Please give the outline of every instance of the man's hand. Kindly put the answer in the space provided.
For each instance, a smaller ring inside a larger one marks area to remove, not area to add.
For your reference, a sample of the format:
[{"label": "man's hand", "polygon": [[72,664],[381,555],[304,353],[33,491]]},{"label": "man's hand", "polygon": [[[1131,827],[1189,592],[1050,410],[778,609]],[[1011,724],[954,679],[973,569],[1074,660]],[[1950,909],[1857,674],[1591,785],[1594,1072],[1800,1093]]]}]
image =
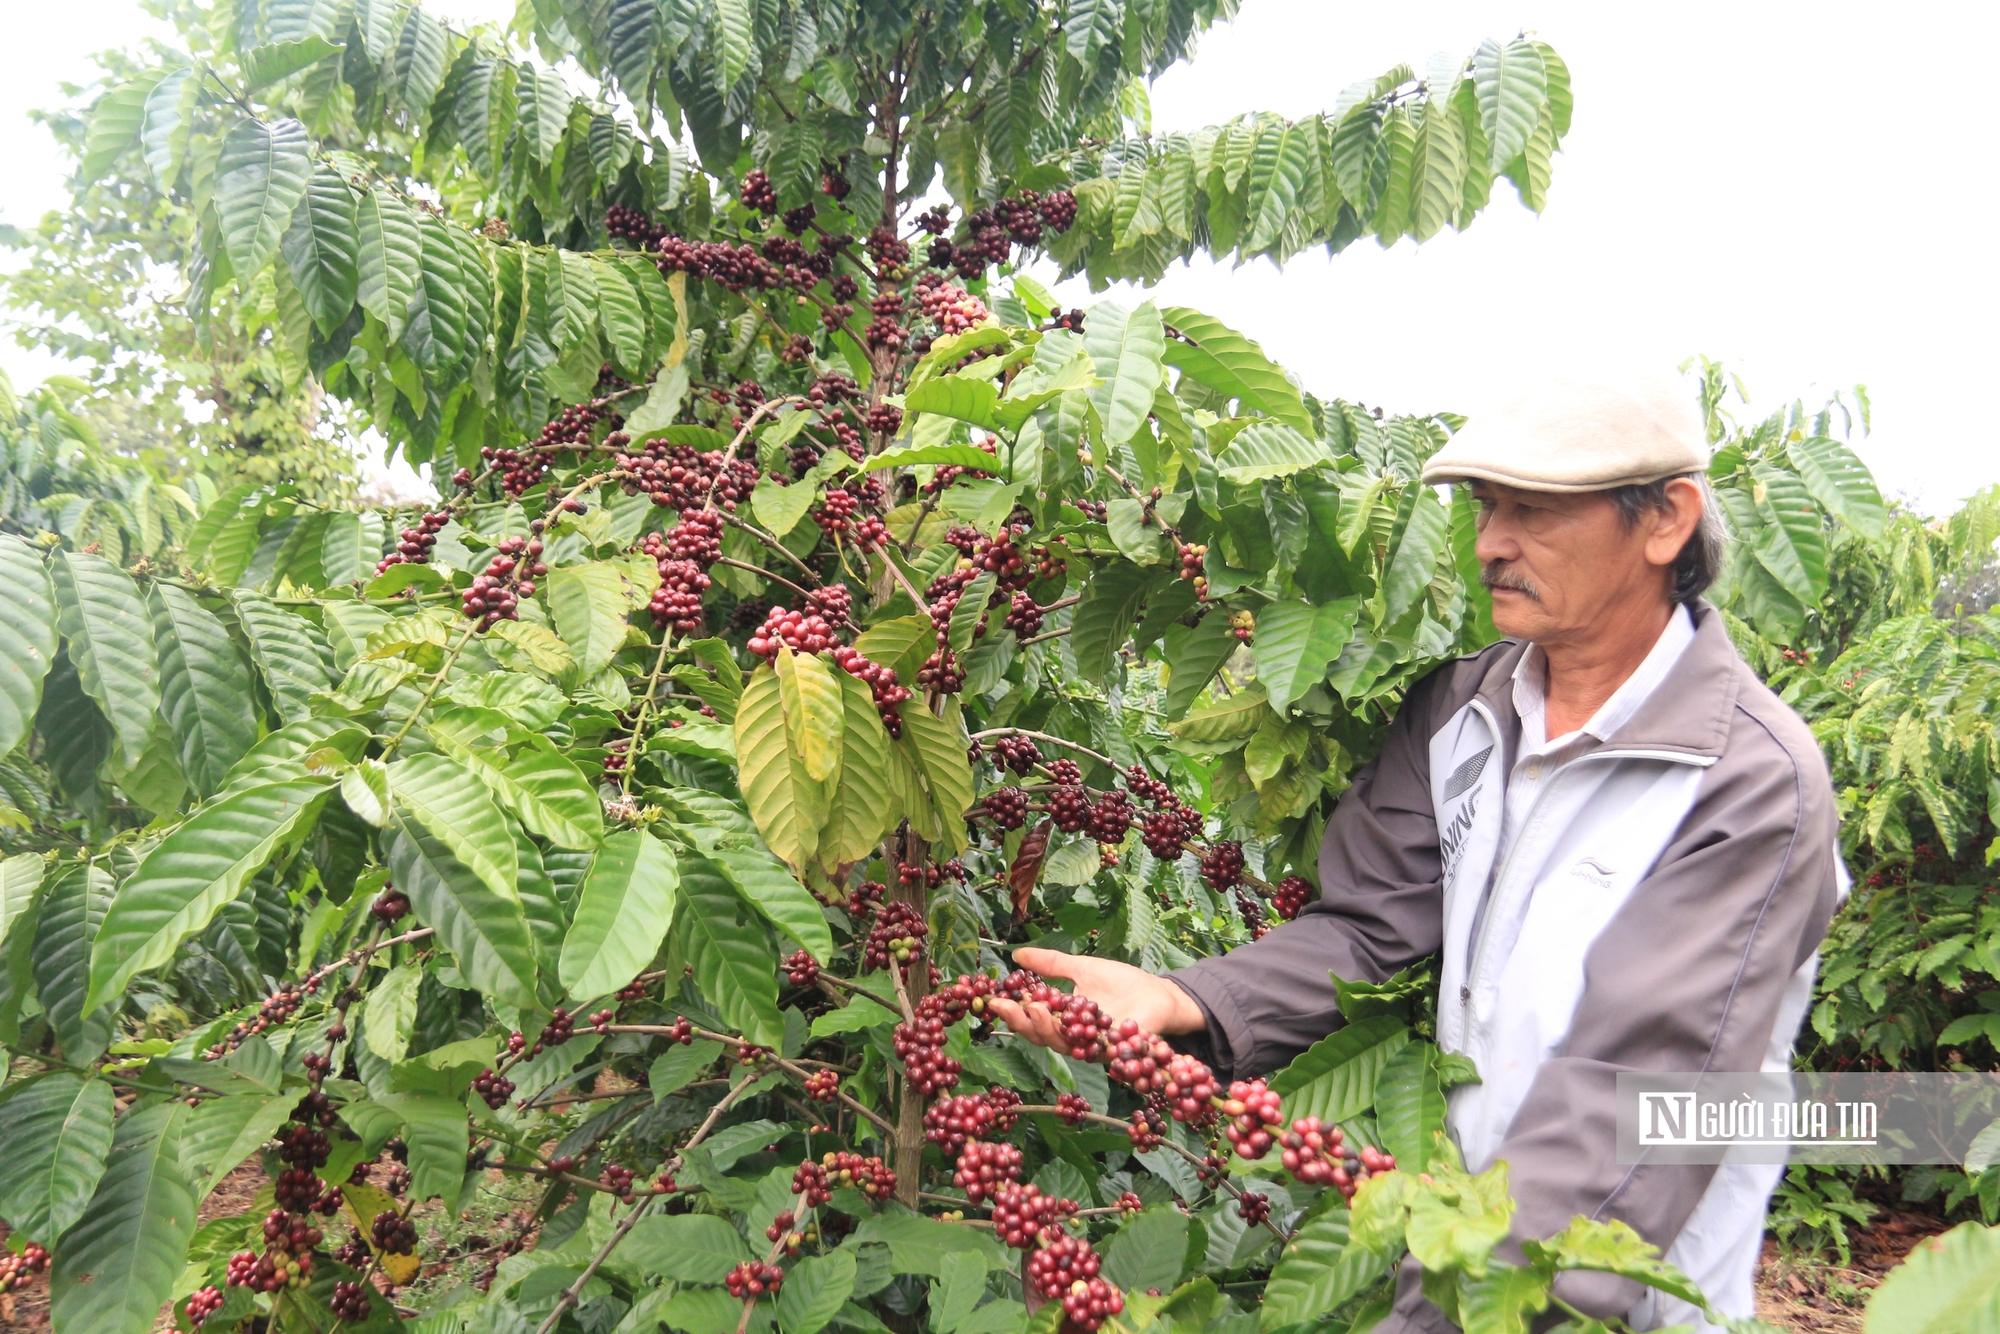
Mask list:
[{"label": "man's hand", "polygon": [[[1194,1000],[1177,985],[1128,964],[1045,949],[1025,948],[1014,951],[1016,965],[1048,977],[1072,980],[1075,992],[1095,1001],[1112,1019],[1134,1019],[1142,1028],[1164,1036],[1202,1031],[1206,1018]],[[988,1004],[1013,1030],[1039,1045],[1067,1053],[1068,1043],[1062,1038],[1060,1022],[1044,1003],[1021,1004],[997,997]]]}]

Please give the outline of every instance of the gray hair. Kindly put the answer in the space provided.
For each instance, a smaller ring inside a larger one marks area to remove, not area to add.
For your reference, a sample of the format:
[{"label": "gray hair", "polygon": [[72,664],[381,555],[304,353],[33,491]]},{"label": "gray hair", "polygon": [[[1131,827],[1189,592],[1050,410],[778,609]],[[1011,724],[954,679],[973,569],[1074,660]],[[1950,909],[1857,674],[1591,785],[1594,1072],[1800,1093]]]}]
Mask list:
[{"label": "gray hair", "polygon": [[1612,488],[1608,494],[1617,507],[1624,526],[1629,530],[1648,512],[1658,512],[1667,509],[1666,489],[1668,482],[1682,478],[1695,482],[1703,498],[1702,517],[1672,565],[1672,595],[1678,603],[1690,603],[1715,582],[1721,573],[1729,535],[1719,501],[1704,473],[1689,473],[1645,483]]}]

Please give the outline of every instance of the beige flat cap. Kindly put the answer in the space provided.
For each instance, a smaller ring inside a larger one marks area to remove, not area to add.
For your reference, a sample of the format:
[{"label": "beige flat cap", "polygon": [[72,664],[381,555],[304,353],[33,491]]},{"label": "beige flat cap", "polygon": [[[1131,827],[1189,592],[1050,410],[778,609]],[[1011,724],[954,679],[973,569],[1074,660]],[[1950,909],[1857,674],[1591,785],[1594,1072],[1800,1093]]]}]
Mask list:
[{"label": "beige flat cap", "polygon": [[1706,470],[1710,451],[1692,387],[1669,375],[1632,375],[1602,378],[1548,377],[1471,416],[1464,427],[1424,465],[1424,483],[1479,480],[1531,490],[1585,493]]}]

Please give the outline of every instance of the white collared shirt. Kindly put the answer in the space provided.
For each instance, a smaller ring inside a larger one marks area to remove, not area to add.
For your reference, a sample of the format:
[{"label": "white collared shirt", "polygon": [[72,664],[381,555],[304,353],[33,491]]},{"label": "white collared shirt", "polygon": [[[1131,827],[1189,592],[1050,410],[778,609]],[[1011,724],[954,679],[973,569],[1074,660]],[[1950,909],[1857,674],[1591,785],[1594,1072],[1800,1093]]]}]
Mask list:
[{"label": "white collared shirt", "polygon": [[1503,864],[1536,797],[1556,771],[1580,754],[1607,739],[1627,722],[1660,684],[1696,636],[1692,614],[1684,605],[1675,609],[1646,658],[1583,726],[1553,740],[1546,736],[1546,656],[1538,646],[1530,645],[1519,661],[1513,679],[1513,703],[1521,724],[1518,752],[1506,785],[1505,818],[1498,860]]}]

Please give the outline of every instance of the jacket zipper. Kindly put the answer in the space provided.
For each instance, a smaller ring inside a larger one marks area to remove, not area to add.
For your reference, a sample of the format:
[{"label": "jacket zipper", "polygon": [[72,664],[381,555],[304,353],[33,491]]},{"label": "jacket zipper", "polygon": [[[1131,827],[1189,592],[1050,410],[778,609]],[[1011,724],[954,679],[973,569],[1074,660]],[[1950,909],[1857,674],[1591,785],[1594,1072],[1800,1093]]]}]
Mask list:
[{"label": "jacket zipper", "polygon": [[[1491,878],[1481,901],[1479,927],[1471,944],[1466,981],[1460,986],[1459,1003],[1469,1035],[1469,1003],[1480,977],[1484,942],[1491,923],[1489,913],[1498,890],[1505,880],[1521,841],[1518,836],[1496,874]],[[1543,790],[1535,796],[1524,816],[1523,831],[1532,825],[1535,813],[1559,780],[1579,765],[1591,760],[1644,759],[1682,764],[1705,769],[1716,762],[1716,757],[1699,757],[1670,752],[1640,749],[1590,751],[1562,766]],[[1498,744],[1499,729],[1490,712],[1475,699],[1471,705],[1486,721]]]}]

